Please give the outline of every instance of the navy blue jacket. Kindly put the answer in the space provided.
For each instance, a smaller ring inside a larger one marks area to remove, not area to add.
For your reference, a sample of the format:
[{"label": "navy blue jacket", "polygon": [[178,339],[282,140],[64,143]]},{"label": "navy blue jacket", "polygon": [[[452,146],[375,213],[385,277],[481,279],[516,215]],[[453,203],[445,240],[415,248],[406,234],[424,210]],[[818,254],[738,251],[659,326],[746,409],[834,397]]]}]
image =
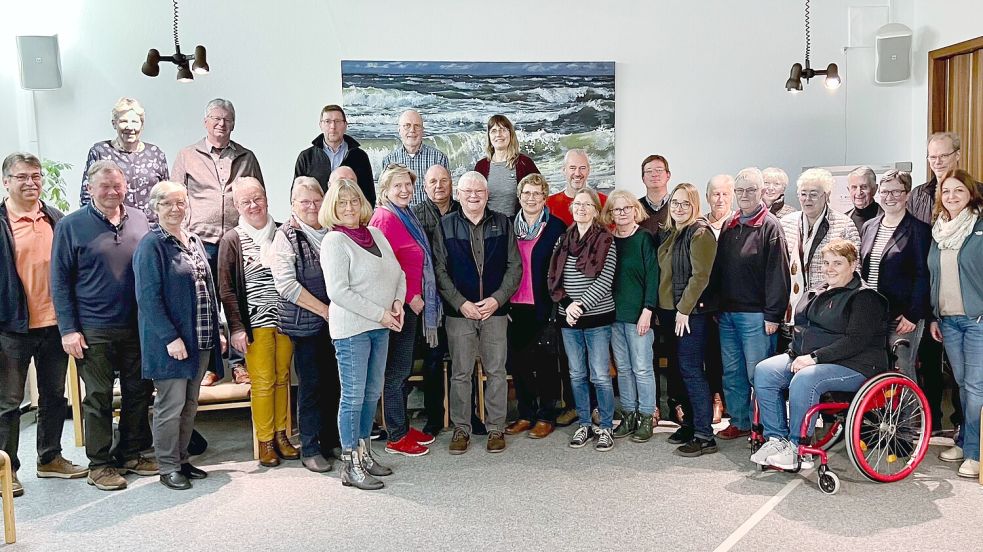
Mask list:
[{"label": "navy blue jacket", "polygon": [[[193,265],[186,260],[175,238],[151,230],[139,243],[132,262],[134,271],[139,309],[138,319],[142,356],[142,374],[145,379],[195,379],[199,368],[199,353],[196,326],[196,307],[197,303]],[[212,325],[215,342],[211,352],[213,358],[212,369],[222,376],[222,354],[219,341],[218,306],[213,277],[206,263],[208,274],[207,280],[214,316]],[[185,360],[176,360],[167,354],[167,344],[181,337],[189,354]],[[207,259],[201,240],[195,234],[189,234],[189,248],[197,248],[203,259]]]},{"label": "navy blue jacket", "polygon": [[433,246],[435,273],[440,293],[444,300],[446,316],[463,317],[459,309],[466,301],[475,302],[488,298],[495,298],[500,307],[493,315],[506,315],[508,311],[508,301],[518,288],[522,274],[522,264],[511,222],[507,216],[486,208],[482,218],[476,226],[460,211],[448,213],[441,220],[440,226],[443,239],[435,240]]},{"label": "navy blue jacket", "polygon": [[150,229],[147,219],[141,210],[124,205],[126,217],[120,228],[115,228],[90,204],[65,216],[55,227],[51,267],[51,289],[60,331],[62,335],[89,329],[110,329],[133,328],[136,323],[136,302],[132,258],[138,244]]},{"label": "navy blue jacket", "polygon": [[[901,315],[913,323],[928,318],[930,313],[930,277],[927,260],[932,241],[930,226],[907,211],[883,251],[879,267],[877,291],[887,298],[889,305],[889,316],[892,321]],[[861,274],[865,281],[870,275],[871,254],[878,229],[885,215],[881,214],[864,223],[861,233]]]},{"label": "navy blue jacket", "polygon": [[[15,259],[15,246],[12,230],[9,223],[7,207],[5,202],[0,202],[0,253],[0,273],[6,275],[0,283],[0,331],[26,334],[29,330],[29,313],[23,285],[17,274]],[[41,202],[41,209],[46,221],[53,227],[64,216],[62,212]]]},{"label": "navy blue jacket", "polygon": [[530,266],[532,270],[531,278],[534,297],[536,318],[541,323],[548,321],[554,303],[550,295],[547,276],[552,255],[558,241],[567,229],[563,221],[551,214],[536,244],[531,251]]}]

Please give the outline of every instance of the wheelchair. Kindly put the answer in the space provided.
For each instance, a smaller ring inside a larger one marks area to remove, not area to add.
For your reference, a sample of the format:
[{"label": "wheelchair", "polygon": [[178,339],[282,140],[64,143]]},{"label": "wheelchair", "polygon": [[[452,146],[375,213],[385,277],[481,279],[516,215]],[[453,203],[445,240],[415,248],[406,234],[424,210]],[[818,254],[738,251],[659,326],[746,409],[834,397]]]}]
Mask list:
[{"label": "wheelchair", "polygon": [[[828,467],[828,451],[840,441],[845,439],[847,454],[855,468],[868,480],[880,483],[900,481],[914,472],[927,453],[932,429],[929,405],[923,392],[913,380],[897,371],[888,371],[869,378],[857,392],[830,392],[822,395],[819,402],[810,408],[801,424],[796,467],[789,470],[773,466],[761,466],[762,471],[772,470],[798,473],[802,468],[802,456],[811,455],[818,460],[818,487],[824,494],[835,494],[840,488],[840,478]],[[752,454],[765,442],[757,401],[752,399],[754,417],[750,439]],[[823,427],[816,428],[813,438],[809,438],[809,423],[815,423],[817,414],[823,421]]]}]

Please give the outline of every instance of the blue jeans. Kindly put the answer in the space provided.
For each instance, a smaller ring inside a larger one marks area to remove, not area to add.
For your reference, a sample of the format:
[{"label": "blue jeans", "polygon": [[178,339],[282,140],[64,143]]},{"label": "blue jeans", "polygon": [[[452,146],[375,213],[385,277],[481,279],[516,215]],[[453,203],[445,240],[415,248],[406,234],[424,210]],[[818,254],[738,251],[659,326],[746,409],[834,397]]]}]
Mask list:
[{"label": "blue jeans", "polygon": [[777,345],[777,334],[767,335],[764,328],[764,313],[734,312],[724,312],[719,315],[720,342],[723,371],[723,386],[726,404],[731,417],[730,423],[741,430],[749,430],[751,426],[750,394],[756,365],[773,354]]},{"label": "blue jeans", "polygon": [[[707,314],[691,314],[689,318],[690,331],[681,337],[673,335],[677,351],[675,356],[678,364],[678,372],[686,391],[687,399],[682,403],[686,414],[682,424],[692,428],[696,437],[708,440],[713,438],[712,417],[712,401],[710,388],[704,373],[704,352],[706,345]],[[660,328],[672,328],[674,333],[676,310],[658,309]]]},{"label": "blue jeans", "polygon": [[964,316],[943,316],[940,325],[943,336],[943,342],[959,391],[964,417],[957,443],[963,450],[965,459],[979,460],[980,446],[980,413],[983,406],[983,319]]},{"label": "blue jeans", "polygon": [[614,322],[611,327],[611,343],[617,368],[621,407],[627,412],[637,411],[646,416],[651,416],[654,411],[656,400],[653,364],[653,345],[655,332],[650,328],[643,337],[638,335],[636,323]]},{"label": "blue jeans", "polygon": [[375,413],[382,393],[390,333],[388,329],[380,328],[345,338],[333,340],[337,356],[341,386],[341,402],[338,415],[338,422],[341,445],[344,450],[355,449],[359,438],[369,439]]},{"label": "blue jeans", "polygon": [[[760,362],[756,368],[754,378],[755,393],[765,438],[775,437],[788,439],[794,444],[799,444],[800,430],[807,410],[818,402],[823,393],[831,391],[856,392],[866,380],[865,376],[849,368],[835,364],[818,364],[806,367],[793,374],[790,369],[791,359],[787,354],[780,354]],[[812,417],[807,425],[808,435],[813,433],[816,419]],[[788,388],[788,419],[786,413],[784,392]]]},{"label": "blue jeans", "polygon": [[609,371],[611,334],[612,330],[610,325],[588,329],[562,328],[561,333],[568,360],[572,391],[580,425],[591,426],[590,393],[588,383],[588,375],[596,390],[600,420],[600,428],[605,429],[613,429],[614,398],[612,382]]}]

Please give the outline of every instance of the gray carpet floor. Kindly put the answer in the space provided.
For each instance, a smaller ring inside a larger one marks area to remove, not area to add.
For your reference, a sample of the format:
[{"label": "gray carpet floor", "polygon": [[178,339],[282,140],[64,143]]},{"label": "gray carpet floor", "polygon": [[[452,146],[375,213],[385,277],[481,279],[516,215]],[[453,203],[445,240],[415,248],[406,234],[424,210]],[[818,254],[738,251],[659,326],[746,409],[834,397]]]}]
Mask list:
[{"label": "gray carpet floor", "polygon": [[[883,485],[867,482],[852,466],[841,447],[830,462],[844,483],[837,496],[822,495],[815,485],[815,474],[759,473],[748,461],[747,442],[720,442],[720,453],[695,459],[676,457],[665,440],[673,428],[663,427],[649,444],[619,441],[612,452],[567,448],[568,431],[561,429],[544,441],[511,436],[504,454],[486,454],[483,437],[475,436],[468,454],[452,457],[446,451],[450,433],[441,434],[429,455],[418,458],[394,457],[375,444],[376,454],[396,470],[383,491],[363,492],[341,486],[336,471],[322,476],[306,471],[297,460],[269,470],[252,461],[247,411],[201,412],[198,427],[211,443],[208,451],[194,461],[210,473],[190,491],[172,491],[159,484],[157,477],[128,477],[130,488],[119,492],[102,492],[80,480],[37,479],[34,473],[34,425],[23,429],[20,477],[27,493],[16,500],[18,542],[0,549],[52,551],[125,550],[385,550],[465,551],[470,550],[576,551],[585,550],[830,550],[856,546],[912,550],[980,550],[983,546],[983,486],[955,475],[956,465],[940,463],[935,456],[942,448],[935,445],[915,476],[899,483]],[[83,463],[85,450],[74,448],[71,424],[65,424],[65,456]]]}]

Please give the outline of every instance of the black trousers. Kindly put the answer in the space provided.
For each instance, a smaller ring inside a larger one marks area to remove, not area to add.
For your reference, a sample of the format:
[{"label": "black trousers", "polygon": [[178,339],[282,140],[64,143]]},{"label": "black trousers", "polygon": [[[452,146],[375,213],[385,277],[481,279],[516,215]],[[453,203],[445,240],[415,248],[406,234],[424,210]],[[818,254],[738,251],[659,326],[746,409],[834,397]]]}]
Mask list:
[{"label": "black trousers", "polygon": [[560,393],[560,377],[556,349],[552,352],[544,350],[537,345],[547,324],[537,320],[534,305],[513,304],[510,310],[511,322],[509,326],[509,338],[511,358],[511,371],[516,392],[519,418],[534,421],[538,420],[553,423],[557,414],[555,406]]},{"label": "black trousers", "polygon": [[[933,431],[943,429],[943,408],[942,404],[946,380],[943,370],[942,360],[944,352],[943,345],[932,338],[930,332],[926,330],[920,343],[918,353],[919,364],[917,372],[918,383],[925,394],[930,406]],[[963,415],[958,389],[953,380],[950,380],[951,402],[953,410],[950,420],[953,426],[957,426],[962,423]]]}]

